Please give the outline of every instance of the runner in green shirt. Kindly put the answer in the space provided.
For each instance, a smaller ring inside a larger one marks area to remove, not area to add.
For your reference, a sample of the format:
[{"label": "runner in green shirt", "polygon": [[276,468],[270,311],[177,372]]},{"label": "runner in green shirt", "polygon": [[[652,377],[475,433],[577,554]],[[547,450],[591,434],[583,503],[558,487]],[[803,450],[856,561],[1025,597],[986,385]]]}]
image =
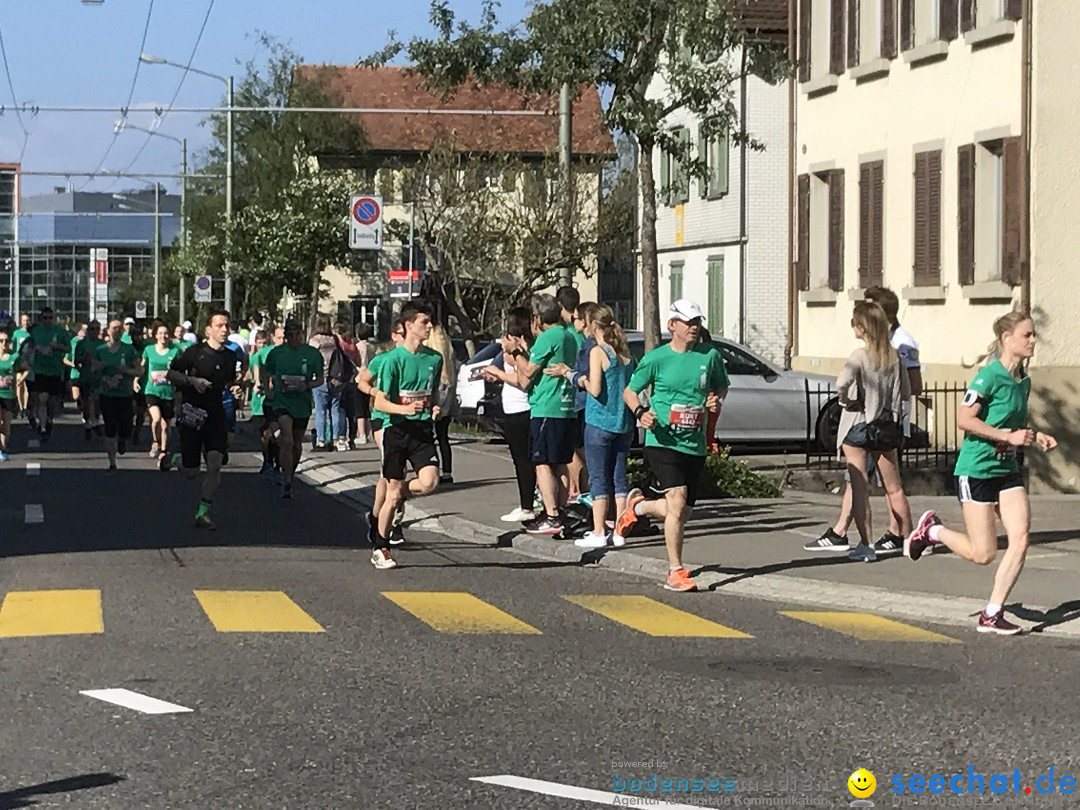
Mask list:
[{"label": "runner in green shirt", "polygon": [[283,339],[283,330],[279,328],[275,332],[275,340],[271,343],[270,333],[266,330],[260,330],[255,333],[254,350],[249,361],[248,376],[252,384],[250,401],[252,418],[258,422],[263,461],[260,473],[266,480],[273,481],[277,467],[277,443],[271,440],[268,429],[271,420],[264,409],[266,383],[262,378],[262,371],[266,357],[273,348],[281,343],[276,338],[276,334],[281,334]]},{"label": "runner in green shirt", "polygon": [[65,362],[72,370],[73,392],[83,420],[85,439],[89,441],[96,427],[100,434],[100,409],[98,400],[100,383],[100,375],[94,372],[92,366],[93,352],[105,342],[100,337],[100,323],[94,319],[88,323],[83,338],[74,340],[69,356],[65,358]]},{"label": "runner in green shirt", "polygon": [[25,369],[26,364],[14,350],[7,328],[0,328],[0,462],[6,462],[9,458],[10,433],[13,419],[18,409],[16,394],[16,376],[19,371]]},{"label": "runner in green shirt", "polygon": [[[357,385],[361,396],[370,396],[373,402],[378,391],[377,384],[378,375],[384,361],[394,349],[375,355],[369,362],[366,368],[359,368],[357,374]],[[372,549],[377,548],[378,528],[378,516],[386,499],[387,483],[380,470],[380,476],[376,485],[372,509],[368,514],[368,540]],[[388,424],[388,416],[371,405],[370,416],[374,442],[381,452],[385,426]],[[401,324],[397,322],[391,332],[391,339],[395,349],[404,341],[404,332]],[[390,545],[395,545],[404,540],[400,533],[391,529]],[[401,509],[398,514],[403,514]]]},{"label": "runner in green shirt", "polygon": [[155,321],[149,330],[154,342],[144,348],[141,359],[142,367],[141,384],[151,422],[150,426],[152,443],[149,457],[159,460],[159,468],[166,472],[169,466],[169,443],[171,423],[175,415],[174,400],[174,388],[167,376],[173,359],[182,352],[171,341],[168,328],[162,321]]},{"label": "runner in green shirt", "polygon": [[[22,355],[23,345],[29,336],[29,329],[31,325],[31,316],[26,312],[20,314],[19,326],[11,335],[13,345],[12,352],[17,355]],[[30,373],[28,368],[16,375],[16,396],[20,414],[29,414],[29,393],[27,383],[27,379]]]},{"label": "runner in green shirt", "polygon": [[[615,535],[623,539],[641,514],[663,521],[669,568],[666,589],[677,591],[693,591],[697,587],[681,562],[685,525],[695,504],[706,453],[706,411],[719,410],[730,384],[720,353],[697,342],[704,314],[693,301],[681,299],[671,304],[668,323],[672,341],[647,353],[636,368],[623,399],[646,430],[645,459],[664,498],[647,501],[639,488],[628,493],[627,508],[616,521]],[[639,394],[651,386],[649,406],[642,404]]]},{"label": "runner in green shirt", "polygon": [[61,398],[64,392],[63,358],[69,347],[69,339],[66,330],[56,324],[56,316],[51,308],[46,307],[41,310],[37,323],[30,327],[29,336],[22,351],[31,353],[27,358],[32,372],[27,386],[33,396],[31,406],[33,417],[32,427],[36,427],[42,441],[50,438],[55,414],[61,407]]},{"label": "runner in green shirt", "polygon": [[273,348],[266,356],[262,367],[269,383],[267,396],[263,407],[271,409],[275,421],[280,429],[279,443],[282,472],[282,498],[292,498],[292,481],[301,457],[307,425],[313,406],[312,392],[324,381],[324,363],[320,352],[304,342],[304,332],[301,323],[290,318],[284,324],[284,344]]},{"label": "runner in green shirt", "polygon": [[1014,311],[994,321],[995,341],[987,352],[1000,355],[979,371],[968,388],[957,414],[957,426],[966,433],[955,467],[958,498],[962,505],[966,533],[944,527],[933,510],[924,513],[904,543],[904,554],[917,561],[930,545],[943,544],[961,558],[986,566],[996,558],[998,546],[995,517],[999,517],[1008,537],[1008,546],[997,569],[989,602],[977,620],[977,632],[1010,635],[1021,633],[1022,628],[1004,618],[1003,608],[1022,570],[1029,545],[1030,505],[1017,457],[1018,449],[1035,445],[1046,453],[1058,447],[1055,437],[1031,427],[1027,408],[1031,385],[1025,366],[1034,353],[1036,339],[1034,323],[1028,315]]},{"label": "runner in green shirt", "polygon": [[118,320],[109,321],[106,343],[94,350],[92,365],[94,372],[100,375],[100,403],[104,425],[110,470],[117,470],[116,456],[126,453],[126,443],[131,433],[133,421],[133,382],[141,373],[141,365],[134,346],[122,342],[122,323]]},{"label": "runner in green shirt", "polygon": [[[376,409],[387,415],[390,423],[384,427],[382,442],[383,463],[381,476],[387,480],[386,496],[378,516],[378,532],[371,558],[372,565],[381,570],[394,568],[397,564],[389,554],[389,540],[395,515],[406,499],[423,496],[435,491],[439,482],[438,458],[436,453],[433,423],[439,417],[439,408],[435,400],[442,368],[442,355],[422,345],[432,332],[431,310],[423,305],[411,302],[402,308],[399,321],[403,328],[403,343],[387,354],[379,367],[375,400]],[[406,467],[410,465],[416,475],[406,484]]]}]

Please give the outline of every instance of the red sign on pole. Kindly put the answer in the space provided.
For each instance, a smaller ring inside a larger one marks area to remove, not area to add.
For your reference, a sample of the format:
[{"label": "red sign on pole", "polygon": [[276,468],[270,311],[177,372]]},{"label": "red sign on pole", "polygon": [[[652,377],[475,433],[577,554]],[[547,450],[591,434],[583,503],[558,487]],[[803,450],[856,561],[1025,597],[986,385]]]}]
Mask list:
[{"label": "red sign on pole", "polygon": [[108,284],[108,249],[98,248],[93,250],[95,280],[97,284]]}]

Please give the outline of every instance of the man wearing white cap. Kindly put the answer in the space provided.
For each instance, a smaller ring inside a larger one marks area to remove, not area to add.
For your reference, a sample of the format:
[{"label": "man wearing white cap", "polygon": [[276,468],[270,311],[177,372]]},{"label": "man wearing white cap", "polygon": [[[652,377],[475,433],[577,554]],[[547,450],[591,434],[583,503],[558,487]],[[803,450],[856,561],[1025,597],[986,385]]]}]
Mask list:
[{"label": "man wearing white cap", "polygon": [[[670,304],[668,325],[672,341],[646,354],[637,367],[624,394],[624,400],[646,430],[645,459],[663,496],[660,500],[646,500],[640,489],[634,489],[628,495],[626,510],[616,520],[615,535],[625,537],[640,515],[645,515],[663,521],[670,570],[664,587],[676,591],[694,591],[697,587],[681,561],[685,525],[695,503],[706,454],[706,410],[718,411],[727,392],[729,382],[723,359],[711,345],[698,344],[698,335],[704,318],[700,307],[692,301],[680,299]],[[645,388],[651,388],[649,406],[642,405],[639,395]]]},{"label": "man wearing white cap", "polygon": [[198,342],[198,339],[192,330],[193,325],[190,320],[185,320],[183,323],[184,333],[183,338],[189,345],[193,345]]}]

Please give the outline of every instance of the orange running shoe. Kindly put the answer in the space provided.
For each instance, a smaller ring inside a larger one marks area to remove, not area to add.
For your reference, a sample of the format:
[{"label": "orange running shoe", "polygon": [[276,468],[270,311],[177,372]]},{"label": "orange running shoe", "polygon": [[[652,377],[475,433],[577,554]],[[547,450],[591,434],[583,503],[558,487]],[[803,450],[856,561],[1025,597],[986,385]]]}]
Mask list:
[{"label": "orange running shoe", "polygon": [[681,592],[695,591],[698,587],[691,577],[689,571],[685,568],[681,568],[670,571],[664,587],[669,590]]},{"label": "orange running shoe", "polygon": [[638,518],[634,511],[634,507],[645,499],[644,495],[639,488],[632,488],[627,496],[627,504],[625,509],[616,519],[613,532],[615,545],[622,545],[626,537],[636,523]]}]

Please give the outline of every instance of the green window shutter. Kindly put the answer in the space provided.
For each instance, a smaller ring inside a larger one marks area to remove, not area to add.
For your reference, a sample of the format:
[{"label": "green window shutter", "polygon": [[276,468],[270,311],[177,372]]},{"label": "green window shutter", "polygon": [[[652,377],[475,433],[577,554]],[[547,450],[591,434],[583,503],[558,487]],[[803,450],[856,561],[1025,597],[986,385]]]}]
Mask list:
[{"label": "green window shutter", "polygon": [[708,296],[707,316],[708,320],[707,326],[711,334],[717,336],[723,335],[724,323],[724,262],[723,257],[709,260],[707,268]]},{"label": "green window shutter", "polygon": [[[699,160],[704,161],[711,167],[711,157],[708,150],[710,143],[699,130],[697,145],[697,156]],[[711,183],[711,174],[698,178],[699,197],[706,198],[710,195]]]},{"label": "green window shutter", "polygon": [[[678,160],[678,175],[677,202],[686,202],[689,198],[690,175],[684,159]],[[683,149],[682,154],[685,155],[690,143],[691,137],[690,130],[684,127],[679,130],[678,137]]]},{"label": "green window shutter", "polygon": [[670,168],[671,156],[666,150],[662,149],[659,151],[660,173],[660,199],[664,205],[670,205],[672,196],[669,190],[671,178]]},{"label": "green window shutter", "polygon": [[714,148],[716,153],[714,167],[711,177],[713,183],[712,194],[718,196],[727,194],[729,190],[729,163],[730,143],[728,134],[726,131],[714,141]]},{"label": "green window shutter", "polygon": [[671,303],[683,297],[683,264],[677,264],[673,263],[670,267],[670,280],[669,294]]}]

